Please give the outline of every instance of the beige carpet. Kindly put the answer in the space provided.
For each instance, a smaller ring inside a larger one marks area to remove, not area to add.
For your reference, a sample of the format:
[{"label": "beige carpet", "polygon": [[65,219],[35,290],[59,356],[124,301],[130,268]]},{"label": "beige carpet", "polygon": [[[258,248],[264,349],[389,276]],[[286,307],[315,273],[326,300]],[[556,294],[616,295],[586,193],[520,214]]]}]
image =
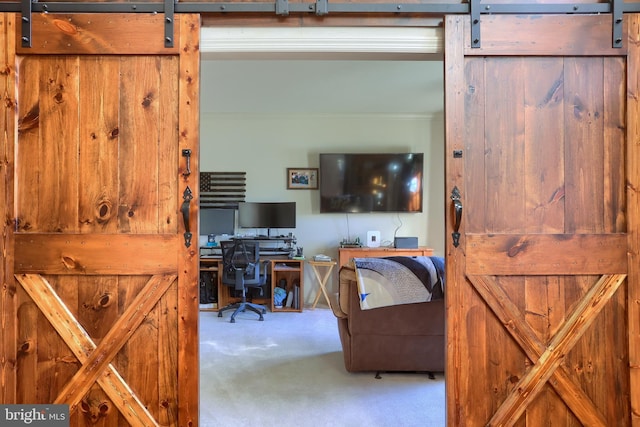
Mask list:
[{"label": "beige carpet", "polygon": [[426,374],[410,374],[384,373],[380,379],[375,379],[375,373],[349,374],[344,368],[336,321],[330,309],[319,307],[302,313],[267,313],[263,322],[257,321],[257,315],[248,312],[237,315],[235,324],[229,323],[229,311],[220,319],[215,312],[200,312],[200,422],[203,427],[234,426],[342,426],[346,427],[377,426],[426,426],[445,427],[445,395],[443,374],[436,374],[436,380],[429,379]]}]

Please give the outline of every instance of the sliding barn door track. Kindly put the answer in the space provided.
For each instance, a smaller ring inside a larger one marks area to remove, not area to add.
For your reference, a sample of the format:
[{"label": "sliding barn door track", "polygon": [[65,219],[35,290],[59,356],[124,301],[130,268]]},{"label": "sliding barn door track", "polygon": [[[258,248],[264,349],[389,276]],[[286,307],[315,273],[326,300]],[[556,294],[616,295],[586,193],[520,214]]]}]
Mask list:
[{"label": "sliding barn door track", "polygon": [[31,47],[31,13],[153,13],[164,14],[164,38],[165,48],[173,47],[174,13],[224,14],[241,13],[264,14],[274,14],[281,17],[299,14],[313,14],[317,16],[324,16],[334,14],[426,15],[434,18],[457,14],[470,15],[471,29],[471,48],[481,48],[480,22],[482,14],[511,14],[528,15],[551,14],[612,14],[612,46],[617,49],[623,46],[622,27],[624,13],[640,12],[640,3],[626,3],[622,0],[611,0],[606,3],[591,3],[579,4],[573,3],[535,4],[525,3],[495,4],[471,0],[467,3],[454,4],[432,3],[362,3],[330,2],[326,0],[318,0],[314,2],[291,3],[287,0],[276,0],[272,2],[177,2],[170,0],[159,2],[124,3],[120,2],[40,2],[29,0],[23,0],[19,2],[0,2],[0,12],[16,12],[21,14],[22,31],[21,36],[22,47]]}]

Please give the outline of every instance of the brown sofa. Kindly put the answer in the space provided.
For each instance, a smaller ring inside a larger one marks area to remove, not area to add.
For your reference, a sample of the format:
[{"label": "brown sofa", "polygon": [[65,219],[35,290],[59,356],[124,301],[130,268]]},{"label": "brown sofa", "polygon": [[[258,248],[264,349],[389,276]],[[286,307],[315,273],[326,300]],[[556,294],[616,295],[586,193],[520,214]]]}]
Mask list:
[{"label": "brown sofa", "polygon": [[443,372],[445,363],[445,340],[444,336],[445,326],[444,299],[427,302],[398,305],[367,310],[360,309],[355,270],[350,266],[343,266],[339,273],[339,291],[337,304],[331,304],[337,318],[339,333],[343,350],[345,367],[348,372],[371,371],[382,371],[393,372],[398,371]]}]

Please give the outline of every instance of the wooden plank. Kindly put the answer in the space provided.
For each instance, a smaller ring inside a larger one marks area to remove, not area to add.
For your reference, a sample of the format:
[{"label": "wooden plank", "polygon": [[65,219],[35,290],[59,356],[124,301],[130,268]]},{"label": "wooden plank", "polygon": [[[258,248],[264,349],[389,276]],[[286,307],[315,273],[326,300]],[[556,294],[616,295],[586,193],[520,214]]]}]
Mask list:
[{"label": "wooden plank", "polygon": [[[140,400],[147,403],[147,408],[155,420],[159,421],[160,402],[159,393],[160,380],[159,375],[159,359],[165,355],[167,350],[159,346],[159,319],[161,315],[159,310],[162,305],[162,300],[176,282],[174,281],[156,302],[154,307],[145,315],[144,321],[140,323],[122,347],[123,352],[126,346],[126,371],[120,372],[126,379],[130,387],[134,389]],[[146,284],[143,277],[131,277],[129,282],[122,284],[128,287],[129,283],[134,282],[138,285],[133,289],[142,289],[138,292],[145,292]],[[137,292],[128,292],[125,299],[126,311],[136,302]],[[173,324],[171,330],[172,335],[176,334],[177,324]],[[177,371],[163,373],[177,378]],[[139,351],[146,348],[155,350],[153,351]],[[118,356],[123,356],[121,351],[117,351]]]},{"label": "wooden plank", "polygon": [[626,279],[626,273],[608,276],[603,276],[584,296],[574,311],[550,342],[533,367],[515,384],[511,393],[495,413],[487,425],[493,426],[506,425],[513,425],[520,417],[529,403],[535,399],[542,388],[564,359],[567,353],[580,338],[616,291],[621,283]]},{"label": "wooden plank", "polygon": [[80,91],[83,95],[80,101],[80,125],[79,188],[78,212],[80,232],[85,233],[100,232],[114,234],[117,230],[118,190],[118,174],[117,170],[119,147],[119,117],[118,112],[120,93],[119,77],[120,73],[120,60],[115,57],[102,57],[86,56],[80,58]]},{"label": "wooden plank", "polygon": [[[624,43],[622,48],[613,48],[611,37],[611,15],[583,15],[579,18],[568,22],[565,15],[554,15],[482,15],[480,22],[481,46],[477,48],[471,48],[471,37],[464,37],[464,56],[511,55],[515,56],[530,55],[569,56],[617,56],[626,55],[628,44]],[[466,33],[470,34],[471,22],[469,18],[465,21]],[[623,40],[626,40],[627,25],[624,21],[623,30]],[[533,38],[527,37],[534,29],[538,37]],[[563,33],[562,37],[558,37],[559,32]],[[589,33],[589,38],[583,35]]]},{"label": "wooden plank", "polygon": [[[523,231],[535,233],[562,233],[564,229],[564,142],[565,136],[563,114],[564,108],[563,85],[563,59],[555,57],[527,58],[529,66],[524,69],[525,76],[522,82],[525,86],[524,113],[524,126],[525,162],[523,163],[526,218]],[[512,171],[518,170],[511,166]]]},{"label": "wooden plank", "polygon": [[625,40],[629,47],[627,78],[627,111],[626,142],[626,179],[628,246],[628,257],[629,271],[627,307],[628,313],[628,331],[630,390],[630,416],[633,427],[640,427],[640,147],[637,142],[640,138],[640,15],[634,14],[629,19],[629,38]]},{"label": "wooden plank", "polygon": [[[469,358],[464,357],[468,335],[465,313],[469,310],[465,292],[465,260],[463,248],[465,244],[464,230],[465,224],[463,220],[461,232],[461,247],[454,247],[449,234],[446,235],[446,261],[447,290],[445,294],[446,316],[446,365],[445,369],[446,375],[445,390],[446,388],[447,425],[456,426],[468,425],[465,412],[470,409],[463,403],[467,402],[467,390],[466,386]],[[446,152],[451,154],[455,150],[464,150],[465,120],[464,110],[465,100],[464,61],[462,49],[463,43],[465,18],[461,16],[447,16],[444,23],[445,37],[445,50],[447,54],[444,59],[445,74],[447,78],[445,82],[445,119]],[[447,154],[445,158],[445,194],[448,198],[454,187],[458,187],[464,196],[465,189],[463,179],[464,161]],[[447,231],[451,232],[453,228],[452,210],[448,208],[445,218]]]},{"label": "wooden plank", "polygon": [[[501,58],[485,62],[484,84],[481,90],[485,91],[487,114],[501,119],[484,129],[485,153],[484,158],[486,173],[484,179],[486,183],[485,195],[485,231],[491,233],[519,232],[525,221],[525,183],[524,174],[519,173],[525,169],[524,146],[524,66],[522,58]],[[510,76],[509,80],[499,78],[504,75]]]},{"label": "wooden plank", "polygon": [[[464,117],[452,119],[463,123],[464,148],[463,155],[464,168],[455,168],[453,172],[462,173],[464,185],[459,187],[462,196],[463,212],[461,226],[461,246],[456,252],[457,262],[465,262],[466,234],[474,232],[482,233],[486,231],[489,212],[488,203],[484,198],[488,184],[486,177],[489,162],[485,161],[488,151],[485,140],[487,101],[485,58],[471,58],[464,58],[463,101]],[[474,390],[491,390],[495,393],[496,388],[505,395],[504,381],[495,382],[495,375],[472,376],[468,372],[490,372],[495,359],[489,359],[490,348],[502,347],[494,341],[504,334],[498,328],[495,322],[488,326],[491,321],[491,314],[479,296],[469,284],[468,280],[461,278],[458,282],[460,288],[457,292],[458,305],[450,309],[461,310],[458,315],[462,323],[459,336],[459,345],[460,365],[465,371],[460,373],[460,401],[456,403],[460,408],[460,421],[455,426],[478,425],[488,419],[495,410],[493,399],[478,399]],[[477,402],[473,405],[464,404],[460,402]],[[450,159],[452,154],[452,150],[446,149]],[[473,213],[469,213],[469,206],[474,206]],[[456,274],[462,274],[456,267]],[[447,257],[447,265],[451,262]]]},{"label": "wooden plank", "polygon": [[[15,195],[15,200],[16,214],[17,230],[39,230],[38,217],[39,206],[38,202],[41,189],[40,182],[41,147],[42,141],[39,136],[40,120],[40,104],[39,106],[41,64],[29,58],[19,60],[16,66],[18,82],[17,97],[20,101],[17,106],[18,122],[18,139],[20,143],[20,150],[17,150],[15,158],[15,176],[16,186],[19,190]],[[23,187],[28,188],[30,191],[19,191]],[[23,164],[27,164],[32,167],[18,167]]]},{"label": "wooden plank", "polygon": [[[33,301],[67,344],[81,363],[86,363],[90,355],[96,349],[96,345],[82,326],[69,311],[65,303],[61,300],[48,282],[42,276],[25,274],[16,276],[17,280],[25,291],[30,295]],[[144,406],[111,364],[107,368],[97,380],[102,388],[127,420],[133,425],[157,425]]]},{"label": "wooden plank", "polygon": [[565,136],[567,140],[564,145],[565,153],[565,233],[597,233],[604,232],[604,143],[603,122],[604,118],[603,91],[603,57],[593,58],[565,58],[564,76],[565,118]]},{"label": "wooden plank", "polygon": [[[44,316],[39,316],[38,324],[40,339],[39,344],[38,389],[44,399],[39,397],[38,401],[53,402],[57,394],[74,375],[81,363],[75,356],[64,339],[53,327]],[[53,290],[66,306],[68,311],[73,318],[77,318],[79,293],[77,276],[51,276],[49,280]]]},{"label": "wooden plank", "polygon": [[39,108],[40,121],[39,134],[41,141],[39,153],[30,153],[41,156],[38,185],[41,190],[38,202],[38,217],[39,231],[48,232],[75,232],[78,228],[77,206],[78,196],[78,171],[77,167],[78,145],[78,105],[79,101],[78,82],[79,61],[77,57],[51,56],[40,60],[41,65]]},{"label": "wooden plank", "polygon": [[159,135],[158,126],[162,119],[159,115],[159,105],[160,93],[158,72],[146,72],[150,69],[159,70],[160,58],[153,56],[138,56],[121,58],[121,75],[120,134],[119,172],[120,182],[118,212],[119,231],[130,233],[158,233],[158,213],[159,203],[158,198],[159,158],[163,153],[158,153],[158,141]]},{"label": "wooden plank", "polygon": [[38,319],[38,310],[37,306],[25,296],[23,291],[18,292],[16,318],[17,334],[17,338],[13,346],[4,348],[17,348],[16,360],[17,370],[20,374],[20,381],[16,384],[17,388],[12,392],[17,394],[17,400],[23,402],[34,401],[34,392],[37,388],[38,382],[38,340],[39,336]]},{"label": "wooden plank", "polygon": [[468,234],[466,243],[474,250],[467,253],[467,273],[474,275],[534,275],[605,274],[626,273],[628,268],[626,256],[627,252],[627,238],[625,234],[578,234],[574,235],[568,234],[529,235],[515,234]]},{"label": "wooden plank", "polygon": [[[485,122],[483,114],[473,113],[464,115],[464,150],[463,154],[464,164],[464,187],[459,188],[464,191],[463,198],[463,216],[462,222],[466,232],[474,232],[481,233],[486,231],[485,227],[487,211],[483,197],[486,192],[486,161],[467,161],[467,159],[484,159],[486,153],[484,137],[485,133]],[[486,103],[486,90],[484,90],[484,58],[469,58],[465,60],[464,71],[466,86],[464,93],[464,112],[473,112],[484,111]],[[466,204],[478,207],[471,216],[464,208]]]},{"label": "wooden plank", "polygon": [[[447,270],[451,262],[456,262],[455,274],[463,275],[465,235],[471,231],[484,232],[487,212],[483,198],[487,184],[485,179],[487,164],[483,161],[468,161],[472,159],[484,159],[486,152],[484,136],[485,130],[484,110],[486,105],[485,74],[485,62],[483,58],[458,59],[465,62],[456,66],[455,71],[463,74],[456,77],[457,93],[451,104],[459,103],[459,106],[447,106],[461,116],[452,118],[452,122],[464,124],[460,129],[460,144],[464,144],[462,152],[462,162],[453,158],[452,154],[458,142],[453,140],[454,147],[447,146],[447,161],[452,165],[451,170],[457,176],[452,176],[447,172],[447,181],[453,180],[445,196],[450,196],[455,184],[461,192],[463,207],[462,220],[460,225],[461,237],[461,247],[453,248],[451,233],[446,234],[449,251],[447,255]],[[457,386],[455,407],[448,390],[447,397],[449,410],[457,416],[456,422],[447,425],[472,425],[474,420],[480,419],[487,420],[493,411],[490,399],[479,400],[472,397],[475,389],[493,389],[492,376],[470,376],[465,373],[474,371],[489,372],[488,356],[490,335],[498,329],[486,328],[488,311],[477,295],[467,283],[462,275],[456,282],[455,294],[451,294],[450,280],[447,287],[452,303],[447,305],[448,320],[455,309],[453,314],[459,323],[456,327],[458,331],[456,339],[460,342],[453,343],[447,338],[448,345],[456,349],[458,361],[456,371]],[[452,201],[446,200],[450,205],[447,220],[453,221],[454,216]],[[478,207],[471,216],[466,208],[471,205]],[[467,405],[460,402],[476,401],[478,405]],[[456,49],[457,54],[461,49],[461,43],[458,39]],[[447,382],[452,368],[447,368]],[[447,230],[452,231],[452,222],[449,223]],[[451,253],[455,255],[456,261],[452,261]],[[448,73],[446,83],[451,79]],[[449,115],[445,124],[449,125]],[[447,277],[451,274],[448,270]]]},{"label": "wooden plank", "polygon": [[[157,126],[158,132],[158,159],[159,165],[158,184],[158,211],[159,221],[158,225],[160,233],[177,233],[179,224],[176,220],[176,208],[184,201],[179,197],[178,186],[179,179],[177,179],[181,153],[176,143],[179,139],[178,132],[178,116],[179,104],[174,100],[178,90],[180,57],[174,56],[172,57],[162,57],[160,61],[160,76],[159,81]],[[197,240],[198,233],[194,231]],[[192,154],[192,162],[197,162],[195,161]],[[179,222],[181,214],[177,216]]]},{"label": "wooden plank", "polygon": [[[179,246],[178,309],[177,359],[178,409],[178,426],[197,425],[199,417],[199,346],[198,331],[199,309],[199,287],[193,285],[199,283],[199,252],[197,242],[199,233],[198,224],[199,175],[200,139],[199,127],[200,107],[200,16],[196,14],[182,15],[179,25],[181,36],[179,75],[179,150],[191,149],[191,175],[184,177],[183,173],[186,169],[186,159],[181,156],[179,172],[183,177],[179,182],[178,191],[181,196],[187,186],[194,193],[194,200],[191,204],[190,217],[190,229],[195,239],[191,246],[187,247],[181,242]],[[181,238],[184,227],[178,227],[178,234]]]},{"label": "wooden plank", "polygon": [[180,397],[178,379],[180,375],[180,367],[178,359],[179,347],[177,328],[180,323],[178,319],[178,294],[177,283],[174,283],[159,302],[157,310],[159,314],[158,325],[158,348],[164,351],[159,352],[158,385],[159,398],[157,411],[158,415],[157,420],[160,425],[178,425],[178,401]]},{"label": "wooden plank", "polygon": [[625,168],[619,167],[625,163],[625,149],[626,103],[619,101],[626,99],[626,78],[627,74],[625,58],[607,57],[604,61],[604,70],[603,81],[607,83],[604,87],[603,101],[604,109],[603,127],[604,143],[604,224],[606,232],[627,232],[627,218]]},{"label": "wooden plank", "polygon": [[[136,384],[136,390],[145,402],[154,402],[149,409],[161,425],[177,425],[178,384],[177,343],[178,324],[177,319],[177,284],[174,284],[158,303],[158,307],[151,312],[145,321],[127,343],[127,354],[129,370],[128,377],[131,383]],[[156,63],[160,71],[156,83],[158,87],[156,99],[157,116],[155,116],[154,132],[157,133],[158,147],[153,147],[157,161],[157,198],[158,232],[177,234],[181,215],[176,216],[176,209],[182,202],[178,189],[178,175],[180,151],[178,145],[178,113],[179,105],[175,100],[178,89],[180,59],[176,56],[158,57]],[[135,351],[149,342],[157,343],[159,351],[149,354]],[[182,236],[178,236],[174,253],[184,246]]]},{"label": "wooden plank", "polygon": [[[0,251],[3,255],[0,264],[0,280],[7,285],[12,283],[14,256],[12,248],[14,240],[13,227],[13,222],[5,219],[13,218],[14,206],[14,194],[15,148],[14,136],[16,132],[16,115],[17,105],[16,98],[17,76],[15,67],[6,67],[4,72],[0,74],[0,89],[2,93],[2,109],[0,113],[0,161],[2,165],[0,169],[0,218],[5,218],[1,225]],[[17,378],[17,365],[8,362],[17,359],[17,342],[18,335],[17,326],[13,319],[16,314],[17,301],[15,292],[11,291],[11,286],[3,286],[0,290],[0,347],[2,351],[0,355],[0,378],[2,378],[2,387],[0,387],[0,402],[11,403],[16,402]],[[4,13],[0,17],[0,63],[7,64],[15,64],[15,14]]]},{"label": "wooden plank", "polygon": [[[32,48],[23,48],[19,39],[15,48],[19,54],[131,54],[139,54],[174,55],[178,54],[179,34],[174,28],[174,46],[170,48],[165,48],[164,21],[164,14],[126,14],[122,13],[114,14],[100,14],[84,13],[72,14],[50,13],[41,13],[31,15],[32,31]],[[18,22],[17,34],[21,34],[21,21]],[[144,33],[144,37],[139,36]]]},{"label": "wooden plank", "polygon": [[[16,273],[36,273],[82,275],[97,274],[117,275],[122,274],[146,274],[175,272],[177,268],[177,260],[174,247],[179,244],[177,235],[91,235],[91,237],[81,234],[16,233],[15,238],[15,250],[17,262],[15,269]],[[137,256],[142,253],[146,255],[143,257]]]}]

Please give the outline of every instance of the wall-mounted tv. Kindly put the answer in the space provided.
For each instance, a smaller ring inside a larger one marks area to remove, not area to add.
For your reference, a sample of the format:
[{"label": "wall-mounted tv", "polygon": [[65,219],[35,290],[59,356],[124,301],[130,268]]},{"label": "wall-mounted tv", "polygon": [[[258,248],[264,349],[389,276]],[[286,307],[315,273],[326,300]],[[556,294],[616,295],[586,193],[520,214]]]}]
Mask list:
[{"label": "wall-mounted tv", "polygon": [[423,171],[424,157],[423,153],[321,153],[319,161],[321,175],[320,186],[320,213],[409,212],[423,212]]},{"label": "wall-mounted tv", "polygon": [[238,226],[241,228],[264,228],[268,229],[275,228],[296,228],[296,202],[240,202],[238,205]]}]

